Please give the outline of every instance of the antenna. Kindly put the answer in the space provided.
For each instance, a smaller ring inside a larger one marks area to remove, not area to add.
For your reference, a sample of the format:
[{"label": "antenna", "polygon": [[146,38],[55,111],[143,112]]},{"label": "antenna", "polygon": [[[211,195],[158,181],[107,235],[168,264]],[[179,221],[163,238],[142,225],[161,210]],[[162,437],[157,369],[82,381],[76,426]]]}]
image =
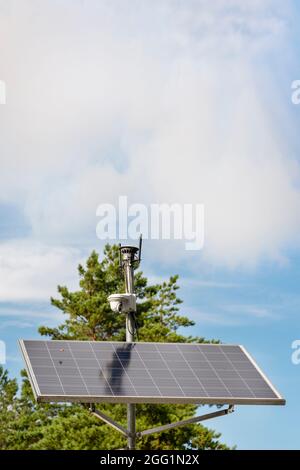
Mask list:
[{"label": "antenna", "polygon": [[138,265],[140,265],[141,259],[142,243],[142,234],[140,234],[139,241],[139,252]]},{"label": "antenna", "polygon": [[122,267],[122,263],[121,248],[121,243],[119,243],[119,267],[120,273],[121,275],[123,270]]}]

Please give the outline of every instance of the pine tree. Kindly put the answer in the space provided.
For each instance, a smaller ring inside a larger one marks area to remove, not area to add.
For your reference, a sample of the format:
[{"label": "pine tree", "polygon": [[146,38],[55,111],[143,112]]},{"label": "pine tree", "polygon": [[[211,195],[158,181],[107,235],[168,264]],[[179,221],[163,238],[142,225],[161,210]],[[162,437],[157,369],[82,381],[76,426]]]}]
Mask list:
[{"label": "pine tree", "polygon": [[[21,397],[16,396],[16,382],[8,379],[4,371],[0,385],[4,395],[4,406],[0,412],[0,424],[4,423],[0,437],[0,448],[29,449],[116,449],[126,447],[126,442],[121,435],[91,415],[84,405],[37,405],[34,401],[28,379],[24,375]],[[118,260],[118,247],[107,245],[104,251],[104,259],[100,262],[97,253],[93,251],[86,262],[86,266],[78,265],[80,291],[70,292],[66,286],[58,286],[59,298],[51,298],[51,303],[67,316],[64,323],[55,328],[43,326],[39,328],[39,333],[52,339],[119,341],[125,341],[125,326],[124,315],[113,313],[106,298],[111,294],[124,291],[124,282],[119,273]],[[173,276],[167,281],[160,284],[150,285],[141,272],[137,272],[135,278],[135,287],[137,298],[137,317],[139,341],[172,342],[205,342],[204,338],[181,335],[182,328],[193,326],[194,322],[179,314],[181,301],[177,296],[178,284],[178,276]],[[137,449],[226,449],[227,447],[219,441],[220,435],[199,424],[194,424],[145,437],[137,442]],[[192,417],[197,413],[197,405],[141,404],[137,406],[137,429],[141,430]],[[104,404],[96,406],[126,427],[126,406],[121,404]]]}]

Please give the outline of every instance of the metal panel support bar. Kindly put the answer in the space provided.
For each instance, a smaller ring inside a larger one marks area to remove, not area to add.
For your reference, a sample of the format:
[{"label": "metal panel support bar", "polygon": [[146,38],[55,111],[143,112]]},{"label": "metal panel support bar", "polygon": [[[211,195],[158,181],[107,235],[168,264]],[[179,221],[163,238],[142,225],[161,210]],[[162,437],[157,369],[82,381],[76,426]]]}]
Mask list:
[{"label": "metal panel support bar", "polygon": [[126,437],[129,437],[129,432],[121,425],[117,423],[111,418],[102,412],[99,411],[94,408],[90,408],[90,410],[91,414],[92,414],[100,419],[118,431]]},{"label": "metal panel support bar", "polygon": [[96,410],[94,406],[90,406],[89,410],[92,414],[100,419],[118,431],[124,436],[128,438],[141,438],[148,435],[160,432],[166,431],[173,428],[195,423],[203,421],[232,413],[234,410],[234,405],[230,405],[228,408],[200,416],[193,417],[188,419],[160,426],[143,431],[135,433],[134,436],[125,428],[121,425],[116,422],[111,418],[102,412],[98,410]]},{"label": "metal panel support bar", "polygon": [[221,416],[226,415],[234,411],[234,406],[230,405],[228,408],[211,413],[206,414],[201,416],[197,416],[192,418],[176,422],[165,425],[160,426],[140,432],[136,433],[137,439],[147,435],[164,431],[177,427],[195,423],[198,422]]}]

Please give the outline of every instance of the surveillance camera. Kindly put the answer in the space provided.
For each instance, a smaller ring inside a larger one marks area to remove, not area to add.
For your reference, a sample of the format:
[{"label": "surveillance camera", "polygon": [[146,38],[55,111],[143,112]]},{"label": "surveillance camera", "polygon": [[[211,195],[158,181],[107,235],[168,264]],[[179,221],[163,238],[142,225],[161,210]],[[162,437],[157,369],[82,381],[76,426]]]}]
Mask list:
[{"label": "surveillance camera", "polygon": [[122,301],[118,299],[120,298],[114,299],[116,298],[110,298],[112,297],[111,295],[108,299],[110,303],[111,310],[116,313],[121,313],[122,311]]},{"label": "surveillance camera", "polygon": [[108,300],[110,304],[110,306],[113,312],[118,313],[128,313],[136,310],[136,295],[134,294],[129,294],[125,293],[123,294],[113,294],[108,297]]}]

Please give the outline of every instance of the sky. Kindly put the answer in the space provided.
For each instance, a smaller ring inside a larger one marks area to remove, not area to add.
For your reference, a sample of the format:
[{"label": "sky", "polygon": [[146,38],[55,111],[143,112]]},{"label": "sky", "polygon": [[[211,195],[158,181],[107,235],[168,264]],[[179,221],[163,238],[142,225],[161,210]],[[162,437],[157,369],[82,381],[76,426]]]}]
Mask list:
[{"label": "sky", "polygon": [[224,442],[242,449],[267,448],[300,448],[299,419],[300,366],[292,363],[292,342],[300,337],[300,246],[299,241],[300,219],[300,106],[292,103],[292,81],[300,79],[300,10],[298,1],[260,0],[187,0],[109,0],[0,1],[0,80],[5,83],[6,101],[0,108],[0,339],[6,342],[8,368],[12,376],[17,375],[23,364],[17,344],[17,338],[36,338],[39,324],[56,325],[63,320],[60,313],[50,306],[49,297],[55,295],[57,283],[77,289],[77,264],[84,261],[92,249],[101,252],[104,242],[96,237],[96,210],[99,204],[117,204],[120,195],[127,195],[129,203],[203,204],[205,208],[205,240],[203,250],[187,251],[183,240],[145,240],[142,269],[151,281],[166,279],[173,273],[180,274],[182,313],[196,321],[191,333],[245,346],[287,400],[286,407],[239,406],[232,415],[216,419],[208,425],[222,433]]}]

